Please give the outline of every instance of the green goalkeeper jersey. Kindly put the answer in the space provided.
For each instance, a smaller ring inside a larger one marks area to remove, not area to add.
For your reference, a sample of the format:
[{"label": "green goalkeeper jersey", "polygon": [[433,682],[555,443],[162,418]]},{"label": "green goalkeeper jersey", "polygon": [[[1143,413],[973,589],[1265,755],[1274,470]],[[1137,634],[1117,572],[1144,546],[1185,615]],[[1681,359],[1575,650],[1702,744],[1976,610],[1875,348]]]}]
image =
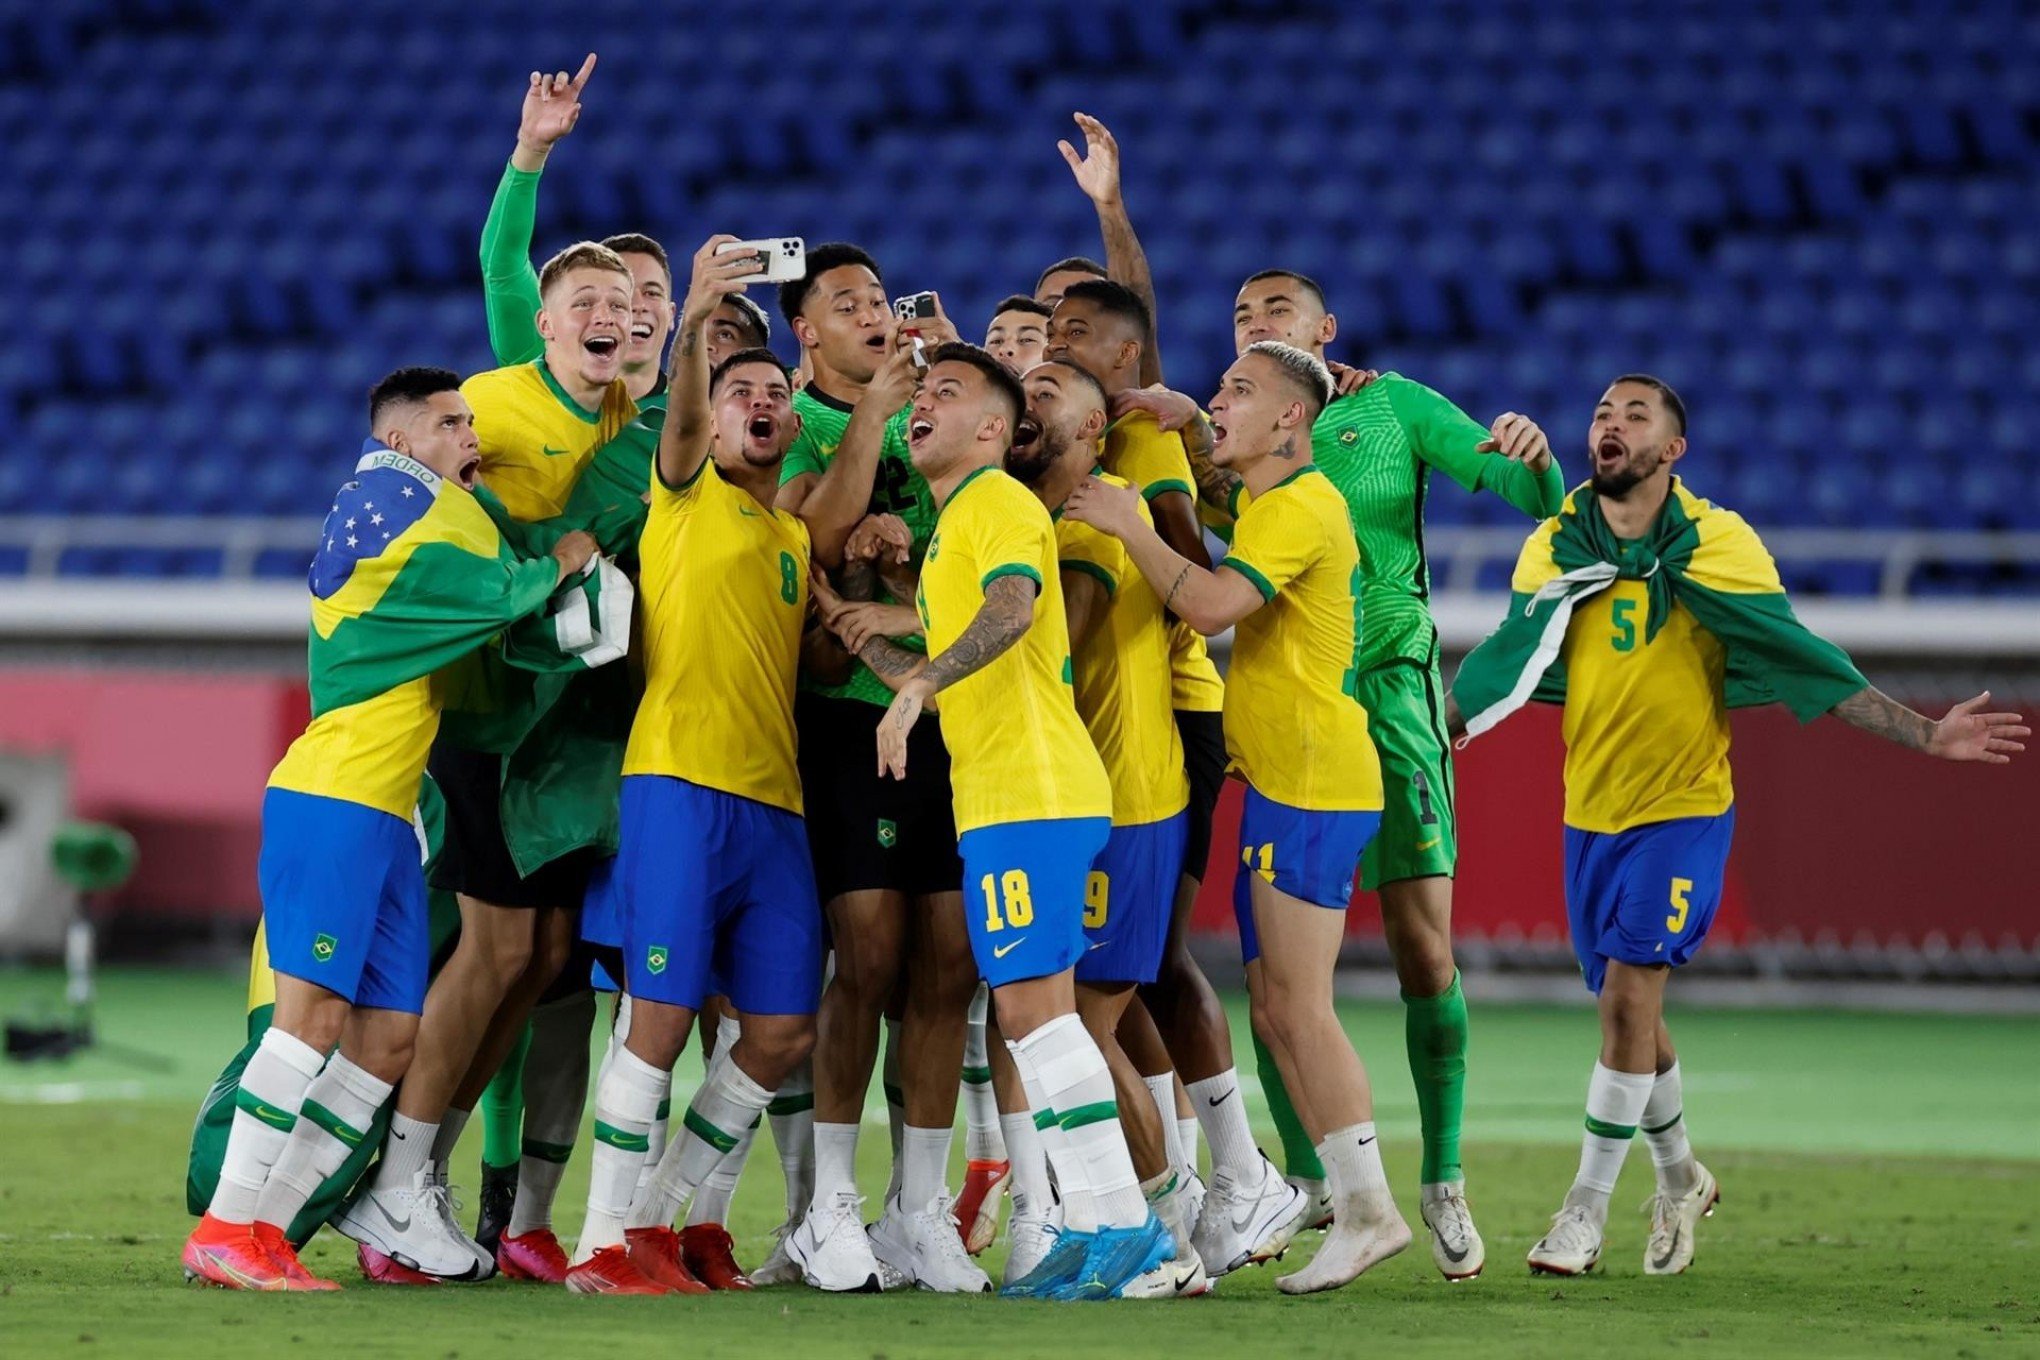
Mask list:
[{"label": "green goalkeeper jersey", "polygon": [[[904,407],[889,420],[885,430],[869,506],[870,514],[890,513],[902,519],[912,536],[912,564],[917,571],[935,527],[936,509],[931,489],[912,464],[905,431],[911,407]],[[823,474],[833,460],[850,421],[852,405],[809,387],[795,394],[791,405],[802,421],[802,430],[786,454],[782,469],[782,483],[805,473]],[[886,708],[895,695],[861,660],[854,660],[849,680],[831,687],[802,676],[801,688],[829,697],[859,699]],[[892,640],[911,651],[924,652],[925,640],[918,634]],[[876,598],[889,603],[912,603],[896,600],[880,586]]]},{"label": "green goalkeeper jersey", "polygon": [[1490,433],[1435,390],[1389,372],[1356,393],[1338,398],[1322,412],[1312,431],[1314,461],[1343,496],[1361,552],[1361,636],[1357,666],[1362,671],[1397,661],[1436,664],[1436,632],[1429,612],[1430,580],[1424,540],[1424,509],[1431,470],[1440,470],[1469,491],[1489,490],[1537,520],[1558,513],[1566,490],[1556,458],[1540,475],[1503,456],[1477,451]]}]

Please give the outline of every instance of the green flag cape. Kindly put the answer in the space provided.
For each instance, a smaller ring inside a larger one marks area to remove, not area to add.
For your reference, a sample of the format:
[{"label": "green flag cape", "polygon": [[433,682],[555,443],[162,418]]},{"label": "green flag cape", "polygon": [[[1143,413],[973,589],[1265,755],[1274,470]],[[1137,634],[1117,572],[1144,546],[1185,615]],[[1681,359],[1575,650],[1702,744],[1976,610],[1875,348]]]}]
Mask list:
[{"label": "green flag cape", "polygon": [[1726,648],[1725,701],[1732,708],[1782,703],[1802,722],[1810,721],[1869,684],[1842,650],[1807,630],[1794,616],[1770,555],[1745,520],[1692,494],[1676,476],[1665,505],[1643,539],[1624,542],[1612,533],[1590,484],[1573,490],[1558,513],[1529,536],[1516,567],[1509,610],[1500,626],[1465,658],[1451,686],[1470,738],[1490,729],[1528,701],[1563,702],[1566,690],[1560,654],[1572,613],[1579,603],[1623,579],[1644,581],[1648,593],[1645,644],[1654,639],[1676,605],[1686,607]]}]

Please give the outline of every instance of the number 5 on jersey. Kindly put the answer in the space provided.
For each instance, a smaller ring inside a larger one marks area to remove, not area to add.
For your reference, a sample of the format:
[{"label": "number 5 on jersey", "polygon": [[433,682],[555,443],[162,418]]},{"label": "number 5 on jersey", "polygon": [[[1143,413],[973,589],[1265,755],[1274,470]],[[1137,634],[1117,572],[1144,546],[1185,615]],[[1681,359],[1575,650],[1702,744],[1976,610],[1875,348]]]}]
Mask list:
[{"label": "number 5 on jersey", "polygon": [[995,881],[995,875],[985,874],[981,880],[986,912],[986,931],[995,932],[1011,927],[1026,927],[1032,923],[1033,913],[1028,875],[1024,870],[1011,870]]}]

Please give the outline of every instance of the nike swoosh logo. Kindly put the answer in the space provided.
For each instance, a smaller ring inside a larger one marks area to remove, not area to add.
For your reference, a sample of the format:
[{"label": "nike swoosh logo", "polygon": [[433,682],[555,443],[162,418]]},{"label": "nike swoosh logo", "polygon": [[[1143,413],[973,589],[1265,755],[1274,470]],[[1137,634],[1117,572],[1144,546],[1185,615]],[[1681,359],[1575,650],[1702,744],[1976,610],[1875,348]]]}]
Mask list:
[{"label": "nike swoosh logo", "polygon": [[1210,1108],[1216,1109],[1226,1101],[1234,1092],[1230,1090],[1223,1095],[1216,1097],[1208,1098],[1207,1103]]},{"label": "nike swoosh logo", "polygon": [[1456,1251],[1440,1237],[1438,1241],[1444,1255],[1454,1264],[1462,1263],[1470,1253],[1470,1247]]},{"label": "nike swoosh logo", "polygon": [[558,449],[542,445],[542,454],[549,458],[567,457],[572,456],[569,450]]},{"label": "nike swoosh logo", "polygon": [[1014,949],[1024,942],[1025,936],[1002,946],[995,946],[993,950],[995,958],[1002,959]]},{"label": "nike swoosh logo", "polygon": [[377,1207],[388,1222],[398,1233],[406,1233],[411,1225],[411,1219],[408,1215],[400,1220],[383,1205],[377,1202]]},{"label": "nike swoosh logo", "polygon": [[1111,940],[1101,940],[1088,944],[1087,951],[1094,951],[1109,944]]},{"label": "nike swoosh logo", "polygon": [[1371,1136],[1370,1137],[1362,1138],[1357,1141],[1355,1147],[1363,1147],[1375,1141],[1375,1137]]},{"label": "nike swoosh logo", "polygon": [[1419,844],[1416,848],[1418,853],[1423,853],[1438,846],[1442,840],[1442,836],[1438,836]]},{"label": "nike swoosh logo", "polygon": [[1666,1253],[1652,1261],[1653,1268],[1660,1269],[1667,1267],[1676,1255],[1683,1228],[1675,1228]]},{"label": "nike swoosh logo", "polygon": [[747,506],[739,505],[739,511],[740,515],[746,517],[760,517],[760,512]]},{"label": "nike swoosh logo", "polygon": [[261,1121],[272,1124],[277,1121],[291,1118],[283,1112],[258,1102],[252,1112]]}]

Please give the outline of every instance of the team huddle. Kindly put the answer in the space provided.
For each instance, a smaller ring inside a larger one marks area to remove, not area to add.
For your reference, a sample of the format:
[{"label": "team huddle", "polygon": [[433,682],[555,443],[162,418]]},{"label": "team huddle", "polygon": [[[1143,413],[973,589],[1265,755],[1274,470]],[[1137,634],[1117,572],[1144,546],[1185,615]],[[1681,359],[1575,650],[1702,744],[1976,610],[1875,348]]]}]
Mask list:
[{"label": "team huddle", "polygon": [[[1686,408],[1659,378],[1617,377],[1592,410],[1588,479],[1570,491],[1539,425],[1511,412],[1484,426],[1419,382],[1326,362],[1339,323],[1316,281],[1275,267],[1237,288],[1232,364],[1203,403],[1164,385],[1151,276],[1119,192],[1118,145],[1095,119],[1060,150],[1097,210],[1107,258],[1056,261],[966,343],[939,304],[895,306],[876,258],[844,242],[811,247],[776,299],[802,360],[789,370],[753,293],[771,261],[733,236],[711,236],[681,282],[649,236],[580,243],[531,268],[537,188],[548,153],[577,121],[593,57],[574,76],[535,74],[481,244],[494,371],[399,368],[370,393],[368,439],[326,522],[310,572],[312,718],[266,790],[250,1044],[200,1118],[186,1274],[234,1289],[331,1290],[297,1252],[325,1224],[352,1238],[370,1280],[423,1286],[503,1275],[591,1293],[686,1294],[788,1283],[841,1293],[899,1287],[1061,1300],[1188,1298],[1324,1229],[1284,1293],[1337,1289],[1412,1242],[1382,1162],[1367,1073],[1335,1014],[1332,980],[1355,883],[1376,891],[1402,992],[1422,1134],[1418,1216],[1443,1276],[1471,1280],[1486,1264],[1460,1158],[1469,1026],[1449,931],[1457,842],[1451,750],[1533,700],[1564,705],[1566,890],[1573,944],[1603,1022],[1578,1175],[1528,1265],[1565,1276],[1596,1266],[1615,1178],[1640,1128],[1656,1169],[1644,1271],[1681,1273],[1721,1191],[1689,1145],[1663,990],[1705,938],[1720,900],[1733,823],[1728,709],[1777,701],[1947,759],[2006,762],[2029,730],[1979,696],[1935,723],[1892,701],[1796,619],[1756,533],[1682,483]],[[1422,508],[1432,472],[1507,500],[1530,525],[1505,620],[1444,684],[1424,553]],[[1212,853],[1238,855],[1234,902],[1259,1078],[1282,1142],[1279,1169],[1255,1144],[1224,1010],[1185,942],[1185,922]],[[786,1223],[755,1270],[737,1262],[727,1213],[762,1124],[786,1176]],[[593,1084],[589,1199],[570,1253],[553,1227],[554,1199],[583,1121],[597,1017],[610,1037]],[[892,1112],[892,1181],[867,1224],[855,1153],[874,1067]],[[486,1132],[476,1233],[455,1220],[448,1163],[477,1109]],[[1244,784],[1239,846],[1212,846],[1213,807],[1227,777]],[[706,1073],[678,1100],[672,1069],[698,1031]],[[958,1103],[967,1127],[962,1194],[947,1183]],[[1003,1279],[978,1266],[1008,1204]],[[1223,678],[1205,640],[1231,634]]]}]

